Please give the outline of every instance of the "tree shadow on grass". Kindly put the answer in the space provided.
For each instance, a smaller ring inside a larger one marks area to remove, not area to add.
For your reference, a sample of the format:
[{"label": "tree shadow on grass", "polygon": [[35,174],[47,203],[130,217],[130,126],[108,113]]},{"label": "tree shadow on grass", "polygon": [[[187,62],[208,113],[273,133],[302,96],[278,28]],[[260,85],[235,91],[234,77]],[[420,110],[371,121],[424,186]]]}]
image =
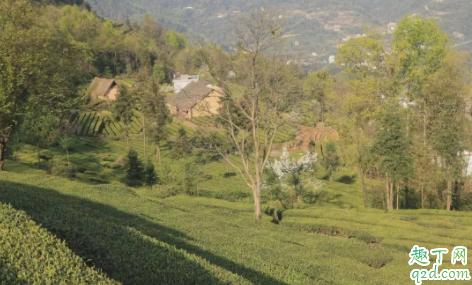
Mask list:
[{"label": "tree shadow on grass", "polygon": [[109,277],[127,284],[232,284],[236,277],[232,276],[223,279],[215,276],[223,276],[221,268],[204,266],[202,259],[197,259],[192,254],[204,259],[215,265],[239,275],[255,284],[273,284],[277,285],[286,284],[267,275],[202,249],[189,243],[193,239],[184,233],[159,224],[154,218],[152,223],[146,218],[120,211],[113,207],[77,197],[63,194],[51,189],[0,180],[0,201],[12,204],[16,209],[23,210],[34,220],[42,225],[61,239],[65,240],[68,246],[91,265],[102,269]]},{"label": "tree shadow on grass", "polygon": [[351,184],[355,183],[357,176],[357,175],[353,174],[355,175],[345,175],[339,178],[337,181],[338,182],[345,184]]}]

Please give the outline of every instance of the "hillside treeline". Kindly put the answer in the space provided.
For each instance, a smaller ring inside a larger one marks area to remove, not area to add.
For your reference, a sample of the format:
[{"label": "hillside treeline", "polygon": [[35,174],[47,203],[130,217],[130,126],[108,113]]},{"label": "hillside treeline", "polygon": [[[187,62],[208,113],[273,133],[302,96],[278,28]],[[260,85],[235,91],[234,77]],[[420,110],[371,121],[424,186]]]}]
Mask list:
[{"label": "hillside treeline", "polygon": [[149,16],[145,15],[140,23],[131,21],[115,22],[101,18],[91,11],[86,1],[52,1],[53,5],[43,5],[49,1],[43,1],[42,7],[36,7],[41,17],[40,21],[55,33],[63,37],[76,48],[80,51],[81,71],[84,75],[89,76],[99,74],[109,76],[125,73],[130,74],[139,72],[154,73],[162,83],[169,80],[169,72],[173,67],[173,61],[178,52],[188,45],[187,39],[182,35],[161,26]]},{"label": "hillside treeline", "polygon": [[[469,55],[455,50],[448,35],[442,31],[435,20],[414,16],[406,16],[400,23],[392,38],[388,39],[376,31],[368,31],[366,37],[353,39],[341,46],[337,57],[338,65],[343,69],[325,94],[326,120],[340,130],[342,139],[339,148],[346,163],[357,167],[366,206],[373,204],[390,210],[402,208],[437,208],[463,210],[472,206],[468,166],[471,161],[467,151],[471,148],[470,92],[468,63]],[[366,185],[365,178],[371,178],[382,183]],[[315,86],[308,81],[306,87]],[[369,191],[368,186],[378,190]]]},{"label": "hillside treeline", "polygon": [[7,144],[24,121],[32,122],[32,128],[37,135],[46,138],[53,131],[50,124],[42,124],[52,118],[59,121],[69,114],[74,104],[73,98],[77,96],[76,87],[87,82],[95,76],[110,77],[120,74],[141,74],[147,76],[152,76],[154,80],[164,83],[170,80],[176,56],[188,45],[185,37],[171,30],[165,29],[148,16],[144,17],[141,23],[133,22],[120,23],[102,19],[85,7],[74,5],[48,5],[49,1],[20,0],[20,1],[7,0],[0,3],[0,169],[2,169]]}]

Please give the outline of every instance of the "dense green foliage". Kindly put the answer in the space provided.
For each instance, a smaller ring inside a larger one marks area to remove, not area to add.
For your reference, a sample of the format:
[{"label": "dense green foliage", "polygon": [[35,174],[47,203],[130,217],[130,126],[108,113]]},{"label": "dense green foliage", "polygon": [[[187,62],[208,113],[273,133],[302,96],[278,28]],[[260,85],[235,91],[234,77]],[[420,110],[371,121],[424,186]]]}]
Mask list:
[{"label": "dense green foliage", "polygon": [[[31,220],[24,212],[15,210],[11,206],[1,203],[0,206],[0,234],[0,284],[119,284],[109,279],[102,274],[88,267],[82,259],[76,255],[67,247],[65,243],[60,241],[45,229],[41,227]],[[4,182],[0,182],[3,191],[5,188]]]},{"label": "dense green foliage", "polygon": [[61,36],[52,28],[44,25],[40,18],[42,13],[26,0],[22,1],[1,1],[0,6],[0,67],[0,118],[0,170],[2,169],[5,149],[12,133],[16,131],[26,116],[33,114],[38,115],[45,111],[45,106],[48,106],[48,116],[56,110],[61,110],[71,96],[72,82],[78,67],[76,63],[77,58],[77,49],[68,40]]},{"label": "dense green foliage", "polygon": [[[356,166],[362,182],[365,176],[383,181],[387,185],[385,199],[387,208],[393,210],[393,192],[396,188],[397,207],[420,208],[428,208],[461,209],[461,193],[469,192],[467,184],[470,178],[466,168],[467,157],[464,151],[471,148],[469,133],[466,129],[470,127],[470,111],[463,108],[470,97],[467,74],[467,55],[457,52],[450,44],[450,39],[433,19],[428,19],[418,16],[405,16],[396,29],[392,39],[386,39],[376,31],[368,31],[366,36],[352,39],[341,46],[338,55],[339,65],[344,68],[334,88],[337,92],[327,100],[330,107],[327,113],[328,121],[341,131],[341,137],[345,137],[345,149],[350,148],[350,157]],[[366,183],[361,183],[366,207],[368,203],[365,191]],[[411,198],[415,195],[421,194],[421,199]],[[451,203],[454,197],[456,204]]]}]

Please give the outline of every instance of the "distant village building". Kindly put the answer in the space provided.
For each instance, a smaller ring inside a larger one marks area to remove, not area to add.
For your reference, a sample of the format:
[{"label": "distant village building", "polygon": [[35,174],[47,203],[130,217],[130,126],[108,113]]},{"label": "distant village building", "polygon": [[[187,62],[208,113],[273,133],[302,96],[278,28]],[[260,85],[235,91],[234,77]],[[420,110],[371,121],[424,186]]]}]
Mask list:
[{"label": "distant village building", "polygon": [[218,114],[221,106],[221,98],[223,95],[222,89],[203,81],[193,81],[188,84],[174,96],[169,97],[168,101],[170,110],[172,115],[176,115],[185,119],[191,119],[195,117],[209,116]]},{"label": "distant village building", "polygon": [[464,151],[463,155],[465,163],[466,163],[467,167],[466,172],[466,176],[472,176],[472,152],[468,151]]},{"label": "distant village building", "polygon": [[103,78],[95,77],[92,82],[88,90],[88,94],[89,94],[92,100],[97,99],[102,99],[108,101],[116,101],[118,93],[119,93],[119,89],[118,85],[114,79],[107,79]]},{"label": "distant village building", "polygon": [[174,78],[173,82],[174,88],[174,93],[178,93],[182,90],[189,84],[192,82],[198,82],[199,80],[199,76],[197,75],[190,75],[184,74]]},{"label": "distant village building", "polygon": [[335,57],[336,56],[333,55],[329,56],[329,61],[328,59],[329,64],[335,64]]},{"label": "distant village building", "polygon": [[466,36],[462,33],[458,32],[454,32],[453,35],[455,38],[462,39],[462,41],[465,37]]}]

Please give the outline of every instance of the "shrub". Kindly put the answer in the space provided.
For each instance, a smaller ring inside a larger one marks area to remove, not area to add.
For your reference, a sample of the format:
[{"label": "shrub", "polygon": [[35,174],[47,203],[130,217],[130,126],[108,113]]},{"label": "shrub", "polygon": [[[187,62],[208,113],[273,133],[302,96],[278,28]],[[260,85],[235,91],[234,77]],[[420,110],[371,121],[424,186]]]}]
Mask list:
[{"label": "shrub", "polygon": [[15,210],[10,205],[0,204],[0,254],[0,284],[120,284],[117,282],[109,279],[101,273],[87,267],[83,260],[77,256],[63,243],[58,240],[47,231],[32,221],[24,212]]},{"label": "shrub", "polygon": [[112,162],[112,163],[107,164],[107,165],[106,167],[110,169],[117,169],[121,168],[121,165],[117,163]]},{"label": "shrub", "polygon": [[144,172],[143,175],[143,182],[152,189],[152,188],[154,185],[159,183],[159,178],[155,170],[155,167],[153,163],[149,160],[148,160],[145,166]]},{"label": "shrub", "polygon": [[67,162],[61,161],[52,161],[50,164],[50,173],[51,175],[63,177],[68,178],[74,178],[75,176],[76,171],[73,166],[68,166]]},{"label": "shrub", "polygon": [[130,150],[128,154],[126,166],[126,175],[125,182],[130,186],[142,186],[144,181],[144,166],[142,162],[139,158],[137,152],[134,150]]}]

